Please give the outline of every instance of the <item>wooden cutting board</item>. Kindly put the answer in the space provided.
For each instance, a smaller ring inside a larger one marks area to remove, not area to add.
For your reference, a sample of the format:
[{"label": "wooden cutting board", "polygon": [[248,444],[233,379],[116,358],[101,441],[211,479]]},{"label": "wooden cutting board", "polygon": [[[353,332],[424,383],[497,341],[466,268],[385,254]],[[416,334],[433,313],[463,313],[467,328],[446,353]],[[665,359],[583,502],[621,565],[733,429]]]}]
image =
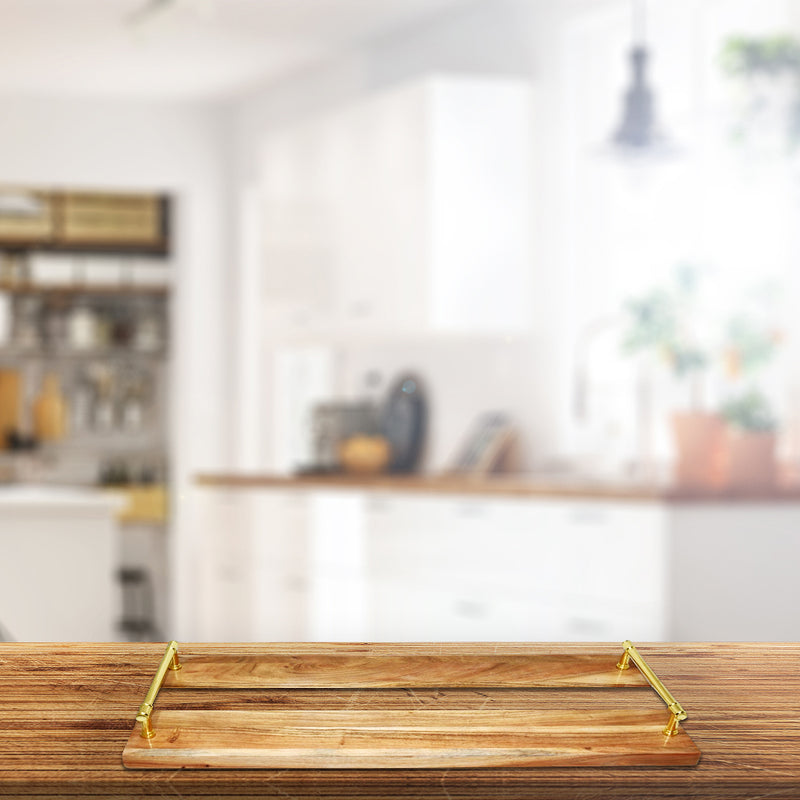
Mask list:
[{"label": "wooden cutting board", "polygon": [[[150,716],[153,738],[143,738],[140,727],[134,727],[122,755],[126,768],[182,768],[359,769],[594,766],[693,766],[701,753],[682,727],[675,736],[664,736],[668,712],[614,706],[619,691],[640,692],[650,684],[637,669],[617,670],[615,660],[602,655],[360,655],[356,654],[302,655],[277,653],[257,656],[181,656],[181,669],[162,673],[163,691],[159,705],[167,705],[170,688],[190,691],[194,697],[235,690],[264,690],[267,709],[259,702],[259,710],[156,709]],[[399,710],[380,708],[381,689],[404,688],[410,691],[424,687],[450,689],[531,690],[533,709],[486,708],[485,694],[475,691],[476,708]],[[578,710],[567,708],[535,709],[537,689],[590,689],[598,695],[598,708]],[[321,693],[319,710],[269,710],[268,694],[279,691],[284,702],[288,692],[310,689]],[[376,708],[325,710],[326,694],[353,688],[373,697]]]},{"label": "wooden cutting board", "polygon": [[163,687],[200,688],[282,689],[318,688],[323,689],[346,688],[485,688],[632,687],[648,687],[648,682],[637,669],[616,670],[613,659],[596,655],[550,655],[546,656],[514,655],[494,656],[465,654],[460,656],[414,655],[277,655],[271,656],[192,656],[182,659],[182,669],[167,672]]},{"label": "wooden cutting board", "polygon": [[163,711],[154,713],[155,738],[147,741],[134,730],[122,756],[124,765],[133,768],[332,768],[343,769],[593,766],[684,766],[698,763],[700,752],[684,730],[667,740],[663,733],[665,715],[657,712],[616,711],[476,712],[421,709],[413,712],[379,711]]}]

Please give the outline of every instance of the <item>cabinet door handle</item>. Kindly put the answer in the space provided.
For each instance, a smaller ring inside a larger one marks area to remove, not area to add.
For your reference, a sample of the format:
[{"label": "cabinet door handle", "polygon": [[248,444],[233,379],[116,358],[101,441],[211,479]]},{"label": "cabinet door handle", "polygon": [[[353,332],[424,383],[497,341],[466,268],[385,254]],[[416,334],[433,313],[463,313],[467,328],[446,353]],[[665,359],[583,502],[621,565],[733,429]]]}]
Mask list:
[{"label": "cabinet door handle", "polygon": [[608,522],[608,514],[604,509],[596,508],[575,508],[570,512],[569,521],[578,524],[604,524]]},{"label": "cabinet door handle", "polygon": [[478,504],[467,503],[458,505],[457,512],[460,516],[467,517],[480,517],[485,516],[488,512],[488,507],[483,504]]}]

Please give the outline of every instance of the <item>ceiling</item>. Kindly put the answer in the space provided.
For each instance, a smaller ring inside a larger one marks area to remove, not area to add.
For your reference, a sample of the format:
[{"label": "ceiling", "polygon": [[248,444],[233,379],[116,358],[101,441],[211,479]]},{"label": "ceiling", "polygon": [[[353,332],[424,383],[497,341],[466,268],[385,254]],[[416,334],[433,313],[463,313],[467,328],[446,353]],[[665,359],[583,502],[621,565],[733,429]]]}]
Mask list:
[{"label": "ceiling", "polygon": [[419,24],[454,7],[466,5],[471,0],[67,0],[0,0],[0,93],[134,96],[157,98],[212,99],[234,94],[256,84],[266,83],[345,50],[362,41]]}]

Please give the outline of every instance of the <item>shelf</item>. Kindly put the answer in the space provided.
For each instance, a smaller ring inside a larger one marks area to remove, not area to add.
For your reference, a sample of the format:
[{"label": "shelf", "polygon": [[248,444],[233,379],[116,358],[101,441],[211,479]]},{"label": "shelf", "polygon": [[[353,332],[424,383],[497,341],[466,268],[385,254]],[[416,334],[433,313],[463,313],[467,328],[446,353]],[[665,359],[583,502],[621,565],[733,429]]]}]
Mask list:
[{"label": "shelf", "polygon": [[55,243],[49,241],[17,238],[18,239],[1,239],[0,244],[0,252],[21,253],[39,252],[60,255],[100,255],[117,257],[138,257],[167,258],[170,254],[168,242],[154,243],[142,243],[122,242],[110,240],[83,240],[63,241]]},{"label": "shelf", "polygon": [[84,350],[69,350],[53,351],[37,349],[33,350],[16,347],[0,346],[0,359],[49,361],[90,360],[143,360],[162,361],[167,358],[168,352],[163,349],[152,351],[137,350],[132,348],[120,347],[96,348]]},{"label": "shelf", "polygon": [[70,297],[91,295],[102,296],[146,296],[165,297],[170,294],[171,286],[154,286],[129,284],[121,285],[85,284],[35,284],[28,282],[18,282],[0,281],[0,292],[4,292],[18,295],[36,295],[40,294]]},{"label": "shelf", "polygon": [[22,190],[37,199],[40,209],[20,220],[10,215],[0,215],[0,249],[11,252],[42,251],[61,253],[106,253],[116,255],[132,254],[166,256],[170,250],[169,198],[163,195],[102,192],[35,190]]}]

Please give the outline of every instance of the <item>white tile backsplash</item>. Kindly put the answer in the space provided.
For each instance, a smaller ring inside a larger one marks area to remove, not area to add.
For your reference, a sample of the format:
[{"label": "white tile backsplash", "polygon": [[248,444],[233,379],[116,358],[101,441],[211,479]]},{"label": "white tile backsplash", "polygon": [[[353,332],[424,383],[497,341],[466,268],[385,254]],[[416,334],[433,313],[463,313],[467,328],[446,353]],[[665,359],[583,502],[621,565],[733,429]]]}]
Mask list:
[{"label": "white tile backsplash", "polygon": [[[506,412],[519,427],[522,468],[528,468],[552,456],[555,444],[552,426],[547,424],[545,380],[537,356],[543,348],[528,338],[490,339],[459,339],[451,339],[388,343],[347,348],[340,354],[339,385],[342,399],[353,400],[367,396],[381,401],[398,376],[404,372],[412,372],[423,381],[429,406],[428,440],[422,469],[436,471],[450,466],[463,440],[470,430],[477,416],[489,410]],[[377,372],[382,379],[376,388],[367,387],[366,375]]]}]

